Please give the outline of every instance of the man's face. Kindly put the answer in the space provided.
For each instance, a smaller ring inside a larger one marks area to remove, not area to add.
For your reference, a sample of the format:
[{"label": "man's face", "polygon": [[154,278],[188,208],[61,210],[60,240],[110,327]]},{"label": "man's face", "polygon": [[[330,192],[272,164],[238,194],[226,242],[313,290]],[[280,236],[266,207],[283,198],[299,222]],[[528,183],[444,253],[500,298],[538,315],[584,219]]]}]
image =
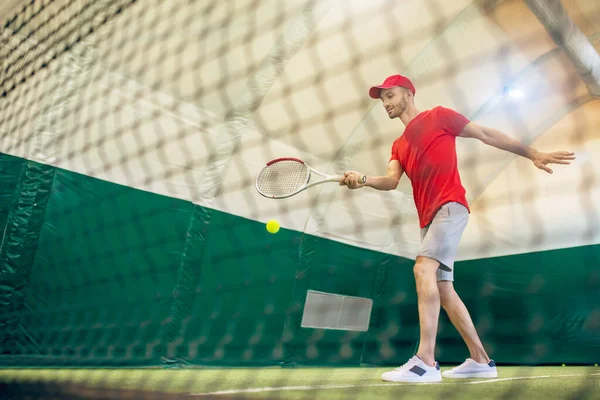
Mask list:
[{"label": "man's face", "polygon": [[381,95],[381,99],[384,107],[390,119],[396,118],[400,116],[406,109],[408,104],[407,94],[405,89],[400,87],[393,87],[395,88],[386,89],[382,90]]}]

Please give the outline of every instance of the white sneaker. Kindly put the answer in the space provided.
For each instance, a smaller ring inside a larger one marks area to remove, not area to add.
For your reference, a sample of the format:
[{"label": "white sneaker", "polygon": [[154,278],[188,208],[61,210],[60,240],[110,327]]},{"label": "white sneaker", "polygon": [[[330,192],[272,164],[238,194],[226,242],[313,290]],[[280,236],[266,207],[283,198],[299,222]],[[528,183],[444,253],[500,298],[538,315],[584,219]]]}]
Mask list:
[{"label": "white sneaker", "polygon": [[382,374],[381,378],[383,381],[394,382],[442,382],[442,376],[440,372],[440,368],[438,363],[433,367],[426,365],[419,357],[415,355],[404,365],[393,370]]},{"label": "white sneaker", "polygon": [[488,363],[481,364],[476,362],[470,358],[468,358],[460,365],[442,373],[443,377],[450,378],[495,378],[498,376],[495,362],[492,360]]}]

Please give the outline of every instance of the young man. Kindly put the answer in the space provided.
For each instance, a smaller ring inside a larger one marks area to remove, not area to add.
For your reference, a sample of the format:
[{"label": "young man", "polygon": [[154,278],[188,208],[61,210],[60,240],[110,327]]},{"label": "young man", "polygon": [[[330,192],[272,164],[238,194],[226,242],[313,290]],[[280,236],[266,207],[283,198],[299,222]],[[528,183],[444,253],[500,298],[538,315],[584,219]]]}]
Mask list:
[{"label": "young man", "polygon": [[441,305],[466,343],[471,356],[463,364],[443,373],[444,377],[461,378],[496,378],[497,374],[495,363],[488,356],[479,338],[468,311],[453,287],[454,259],[460,238],[467,224],[470,211],[458,172],[455,142],[455,137],[476,138],[489,145],[530,159],[535,166],[549,173],[553,172],[547,165],[551,163],[568,164],[575,158],[572,152],[543,153],[523,145],[497,130],[475,124],[457,112],[440,106],[421,112],[414,105],[415,88],[409,79],[400,75],[389,76],[380,86],[372,87],[369,92],[370,97],[381,100],[390,119],[399,118],[405,126],[405,132],[393,143],[386,176],[367,177],[356,171],[345,172],[345,181],[339,183],[351,189],[356,189],[366,186],[380,190],[392,190],[396,188],[401,177],[405,172],[410,179],[421,228],[421,246],[414,267],[416,283],[420,329],[420,341],[417,353],[404,365],[382,375],[382,380],[398,382],[438,382],[442,380],[439,365],[433,357],[440,309]]}]

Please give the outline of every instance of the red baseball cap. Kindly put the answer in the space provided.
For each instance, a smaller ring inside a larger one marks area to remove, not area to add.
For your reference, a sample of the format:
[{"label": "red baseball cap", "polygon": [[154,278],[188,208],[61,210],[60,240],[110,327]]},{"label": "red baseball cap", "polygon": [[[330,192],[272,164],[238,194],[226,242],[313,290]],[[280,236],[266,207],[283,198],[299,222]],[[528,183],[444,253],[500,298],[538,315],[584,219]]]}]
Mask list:
[{"label": "red baseball cap", "polygon": [[411,81],[407,77],[400,75],[392,75],[385,79],[385,81],[380,85],[371,87],[369,91],[369,95],[371,98],[378,99],[380,98],[382,89],[387,89],[395,87],[403,87],[409,89],[413,92],[413,95],[416,94],[416,90],[414,86]]}]

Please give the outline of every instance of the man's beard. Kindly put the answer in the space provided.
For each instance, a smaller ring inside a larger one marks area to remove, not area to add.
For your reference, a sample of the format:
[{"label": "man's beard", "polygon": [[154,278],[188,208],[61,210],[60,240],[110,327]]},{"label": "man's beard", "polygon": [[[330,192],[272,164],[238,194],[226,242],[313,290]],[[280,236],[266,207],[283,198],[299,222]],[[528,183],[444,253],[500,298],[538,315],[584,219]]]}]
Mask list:
[{"label": "man's beard", "polygon": [[404,100],[401,100],[397,107],[394,107],[394,112],[390,115],[390,119],[399,118],[402,113],[407,109],[407,101],[403,99]]},{"label": "man's beard", "polygon": [[407,108],[407,102],[404,98],[400,103],[399,106],[399,111],[401,115]]}]

